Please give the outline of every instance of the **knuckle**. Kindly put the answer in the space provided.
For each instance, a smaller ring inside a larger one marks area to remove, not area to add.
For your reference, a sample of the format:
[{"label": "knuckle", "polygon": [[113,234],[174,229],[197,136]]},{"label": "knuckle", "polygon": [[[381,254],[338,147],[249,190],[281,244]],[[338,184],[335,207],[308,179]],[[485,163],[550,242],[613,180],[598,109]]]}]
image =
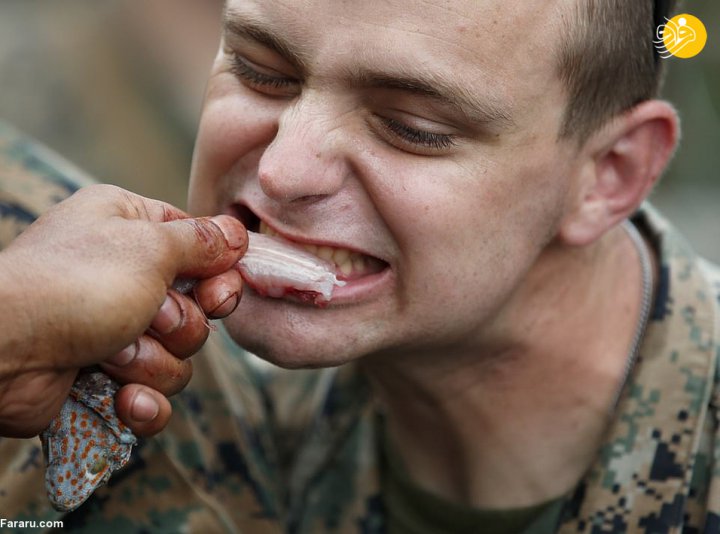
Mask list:
[{"label": "knuckle", "polygon": [[157,340],[148,336],[144,336],[142,352],[130,364],[121,368],[111,367],[101,364],[102,369],[120,383],[132,383],[151,388],[167,396],[176,394],[186,387],[192,375],[192,364],[190,360],[181,359],[168,350]]},{"label": "knuckle", "polygon": [[168,365],[165,370],[165,379],[161,391],[165,396],[175,395],[184,389],[190,381],[192,374],[192,364],[190,360],[180,360],[176,359],[173,363]]},{"label": "knuckle", "polygon": [[155,201],[157,204],[161,213],[161,220],[165,222],[171,222],[169,221],[179,220],[187,218],[187,215],[180,210],[169,204],[164,202],[159,201]]},{"label": "knuckle", "polygon": [[78,190],[78,194],[89,195],[113,195],[118,194],[120,188],[116,186],[109,184],[92,184]]},{"label": "knuckle", "polygon": [[204,321],[202,323],[193,325],[192,330],[187,335],[182,344],[178,343],[177,346],[173,352],[178,358],[185,360],[197,353],[204,344],[209,334],[209,328]]}]

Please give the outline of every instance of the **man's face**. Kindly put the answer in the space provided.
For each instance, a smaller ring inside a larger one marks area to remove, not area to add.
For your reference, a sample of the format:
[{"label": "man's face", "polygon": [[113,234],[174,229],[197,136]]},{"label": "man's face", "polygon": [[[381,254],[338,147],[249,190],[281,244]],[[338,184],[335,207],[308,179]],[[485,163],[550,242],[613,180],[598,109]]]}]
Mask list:
[{"label": "man's face", "polygon": [[263,298],[246,289],[239,307],[226,324],[237,342],[274,362],[288,366],[334,365],[369,353],[443,351],[469,345],[501,328],[501,318],[514,292],[554,234],[568,199],[572,150],[556,140],[565,99],[554,65],[559,16],[556,2],[485,0],[360,2],[329,0],[230,0],[223,42],[210,79],[196,150],[190,194],[190,209],[197,214],[232,213],[256,230],[260,221],[295,242],[333,247],[327,252],[346,270],[348,282],[325,309],[289,300]]}]

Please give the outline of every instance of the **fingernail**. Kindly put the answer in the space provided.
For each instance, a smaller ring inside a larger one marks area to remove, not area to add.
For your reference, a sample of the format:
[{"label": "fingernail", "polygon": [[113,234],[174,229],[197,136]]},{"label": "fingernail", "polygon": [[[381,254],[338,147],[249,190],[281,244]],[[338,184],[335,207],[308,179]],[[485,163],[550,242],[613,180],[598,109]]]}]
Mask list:
[{"label": "fingernail", "polygon": [[210,312],[209,316],[215,318],[220,318],[225,317],[234,311],[238,304],[238,297],[237,293],[233,293],[224,300],[214,309]]},{"label": "fingernail", "polygon": [[159,414],[159,405],[151,395],[143,391],[137,392],[137,394],[133,402],[130,415],[134,421],[142,423],[151,421]]},{"label": "fingernail", "polygon": [[138,342],[136,341],[118,353],[112,356],[105,360],[105,363],[120,367],[128,365],[131,361],[135,359],[138,351]]},{"label": "fingernail", "polygon": [[229,248],[234,249],[241,248],[245,244],[247,239],[245,231],[237,224],[229,222],[230,216],[215,216],[210,219],[211,222],[220,229],[226,241]]},{"label": "fingernail", "polygon": [[181,325],[183,317],[180,307],[176,300],[169,294],[168,294],[153,321],[150,327],[159,334],[169,334],[176,330]]}]

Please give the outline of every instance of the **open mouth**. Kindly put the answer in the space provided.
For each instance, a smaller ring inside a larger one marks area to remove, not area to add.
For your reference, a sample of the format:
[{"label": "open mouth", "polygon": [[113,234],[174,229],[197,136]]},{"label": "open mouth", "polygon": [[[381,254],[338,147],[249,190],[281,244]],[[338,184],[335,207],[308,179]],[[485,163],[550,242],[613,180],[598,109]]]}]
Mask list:
[{"label": "open mouth", "polygon": [[336,268],[336,275],[339,280],[350,282],[380,273],[389,266],[386,262],[375,257],[346,248],[300,241],[280,233],[259,218],[247,206],[235,205],[233,209],[233,215],[241,221],[248,230],[271,236],[278,236],[299,246],[311,254],[334,264]]}]

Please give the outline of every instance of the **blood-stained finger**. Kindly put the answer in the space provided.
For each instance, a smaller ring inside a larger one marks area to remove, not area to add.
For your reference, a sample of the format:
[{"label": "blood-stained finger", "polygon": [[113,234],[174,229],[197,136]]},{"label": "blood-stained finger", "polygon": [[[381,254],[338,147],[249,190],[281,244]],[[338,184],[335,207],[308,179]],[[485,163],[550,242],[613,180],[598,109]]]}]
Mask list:
[{"label": "blood-stained finger", "polygon": [[148,333],[157,340],[171,353],[177,357],[183,359],[191,356],[197,352],[205,342],[210,330],[210,325],[205,314],[195,301],[192,295],[183,295],[174,289],[170,289],[164,302],[150,326]]},{"label": "blood-stained finger", "polygon": [[116,381],[122,384],[132,383],[143,384],[167,396],[175,395],[186,386],[192,375],[192,365],[190,359],[181,359],[172,354],[156,339],[148,335],[143,335],[137,342],[113,357],[100,364],[103,370]]},{"label": "blood-stained finger", "polygon": [[199,281],[194,288],[195,300],[208,317],[215,319],[225,317],[234,311],[239,302],[242,290],[242,278],[239,272],[234,268],[222,274],[208,279]]}]

